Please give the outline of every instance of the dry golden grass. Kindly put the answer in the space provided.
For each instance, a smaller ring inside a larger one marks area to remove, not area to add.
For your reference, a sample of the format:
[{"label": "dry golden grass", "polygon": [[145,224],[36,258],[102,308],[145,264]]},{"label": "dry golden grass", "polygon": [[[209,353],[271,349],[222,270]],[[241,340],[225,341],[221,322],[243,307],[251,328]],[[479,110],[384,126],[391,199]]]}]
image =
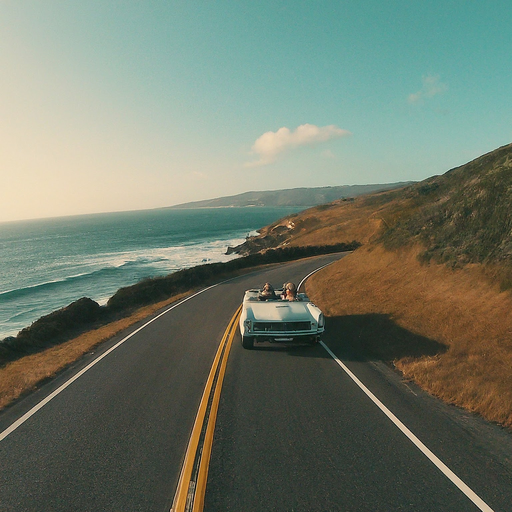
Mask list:
[{"label": "dry golden grass", "polygon": [[[312,208],[300,213],[291,219],[285,218],[280,224],[285,225],[291,220],[299,227],[294,231],[290,242],[290,246],[305,246],[344,243],[349,243],[356,240],[363,244],[368,242],[380,229],[383,221],[382,212],[373,205],[368,205],[365,199],[361,197],[351,201],[338,201],[325,208],[321,206]],[[268,233],[269,229],[262,229],[260,234],[264,235]]]},{"label": "dry golden grass", "polygon": [[452,270],[443,265],[421,266],[417,259],[418,249],[389,252],[378,246],[362,248],[312,277],[308,284],[308,295],[331,317],[379,314],[388,316],[393,323],[410,332],[446,345],[447,349],[436,355],[396,358],[393,362],[406,378],[411,379],[439,398],[478,413],[489,420],[512,427],[512,300],[510,292],[501,293],[496,285],[491,284],[478,265]]},{"label": "dry golden grass", "polygon": [[34,390],[41,382],[53,377],[60,371],[96,347],[132,325],[148,317],[164,307],[179,300],[187,294],[182,294],[153,305],[141,308],[130,316],[85,333],[67,342],[35,354],[23,357],[0,368],[0,409],[4,407],[25,393]]}]

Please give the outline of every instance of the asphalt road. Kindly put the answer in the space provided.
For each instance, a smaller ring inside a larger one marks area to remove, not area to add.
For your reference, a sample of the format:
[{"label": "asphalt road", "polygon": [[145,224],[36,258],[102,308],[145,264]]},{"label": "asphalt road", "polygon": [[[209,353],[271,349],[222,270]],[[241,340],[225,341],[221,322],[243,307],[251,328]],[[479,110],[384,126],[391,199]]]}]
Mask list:
[{"label": "asphalt road", "polygon": [[[239,306],[244,290],[269,280],[277,285],[287,280],[298,282],[311,271],[336,257],[334,255],[274,266],[211,288],[173,309],[133,335],[87,371],[0,442],[0,511],[169,511],[198,405],[215,353],[230,318]],[[220,402],[205,500],[206,511],[310,511],[479,510],[475,505],[402,433],[322,347],[260,346],[252,351],[243,350],[237,337],[231,352]],[[328,327],[324,340],[362,382],[441,460],[493,510],[512,510],[512,435],[465,412],[443,404],[403,381],[380,361],[363,360],[343,346],[344,331]],[[105,351],[124,339],[128,331],[88,356],[41,389],[0,414],[0,433]]]}]

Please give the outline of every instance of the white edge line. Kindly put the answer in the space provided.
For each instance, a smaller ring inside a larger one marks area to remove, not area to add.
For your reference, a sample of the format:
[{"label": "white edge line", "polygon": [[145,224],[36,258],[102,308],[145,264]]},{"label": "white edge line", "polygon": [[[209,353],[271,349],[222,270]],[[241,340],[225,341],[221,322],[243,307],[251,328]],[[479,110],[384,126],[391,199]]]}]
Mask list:
[{"label": "white edge line", "polygon": [[[493,509],[488,505],[466,484],[450,469],[428,448],[368,389],[334,353],[327,347],[323,341],[319,342],[335,361],[356,384],[414,445],[469,499],[481,510],[485,512],[493,512]],[[298,290],[310,276],[335,262],[331,262],[315,270],[302,279],[298,287]]]},{"label": "white edge line", "polygon": [[304,283],[307,279],[317,272],[323,269],[339,260],[335,260],[333,261],[328,263],[316,269],[311,272],[306,276],[302,279],[297,287],[297,290],[301,289],[300,288]]},{"label": "white edge line", "polygon": [[493,512],[493,509],[488,505],[466,484],[451,470],[429,449],[380,401],[375,396],[325,344],[321,340],[320,343],[329,354],[335,361],[357,385],[374,403],[417,448],[457,487],[481,510],[487,512]]},{"label": "white edge line", "polygon": [[104,358],[133,336],[165,314],[189,300],[221,284],[218,283],[209,287],[203,289],[173,305],[156,316],[131,333],[98,357],[45,398],[8,427],[7,429],[0,433],[0,442],[19,427],[43,407],[75,381]]}]

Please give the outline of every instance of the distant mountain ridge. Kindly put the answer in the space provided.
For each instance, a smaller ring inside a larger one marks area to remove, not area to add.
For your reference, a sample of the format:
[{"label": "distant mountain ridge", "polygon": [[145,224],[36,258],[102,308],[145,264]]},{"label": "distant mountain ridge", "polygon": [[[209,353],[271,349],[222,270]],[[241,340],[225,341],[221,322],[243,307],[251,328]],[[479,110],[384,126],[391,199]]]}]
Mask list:
[{"label": "distant mountain ridge", "polygon": [[298,188],[268,191],[251,191],[240,194],[212,199],[179,204],[169,207],[173,209],[182,209],[216,207],[282,206],[297,206],[306,208],[332,202],[339,199],[354,197],[374,192],[395,189],[409,185],[414,182],[397,182],[399,183],[383,184],[353,185],[307,188]]}]

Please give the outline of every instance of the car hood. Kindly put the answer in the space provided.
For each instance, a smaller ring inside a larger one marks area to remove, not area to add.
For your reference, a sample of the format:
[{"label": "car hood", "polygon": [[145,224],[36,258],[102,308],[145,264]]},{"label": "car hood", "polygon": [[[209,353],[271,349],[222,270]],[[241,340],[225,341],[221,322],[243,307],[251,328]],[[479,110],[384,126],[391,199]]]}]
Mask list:
[{"label": "car hood", "polygon": [[311,315],[307,307],[307,303],[295,302],[279,302],[275,303],[269,302],[251,304],[248,308],[252,313],[252,316],[255,321],[292,321],[311,320]]}]

